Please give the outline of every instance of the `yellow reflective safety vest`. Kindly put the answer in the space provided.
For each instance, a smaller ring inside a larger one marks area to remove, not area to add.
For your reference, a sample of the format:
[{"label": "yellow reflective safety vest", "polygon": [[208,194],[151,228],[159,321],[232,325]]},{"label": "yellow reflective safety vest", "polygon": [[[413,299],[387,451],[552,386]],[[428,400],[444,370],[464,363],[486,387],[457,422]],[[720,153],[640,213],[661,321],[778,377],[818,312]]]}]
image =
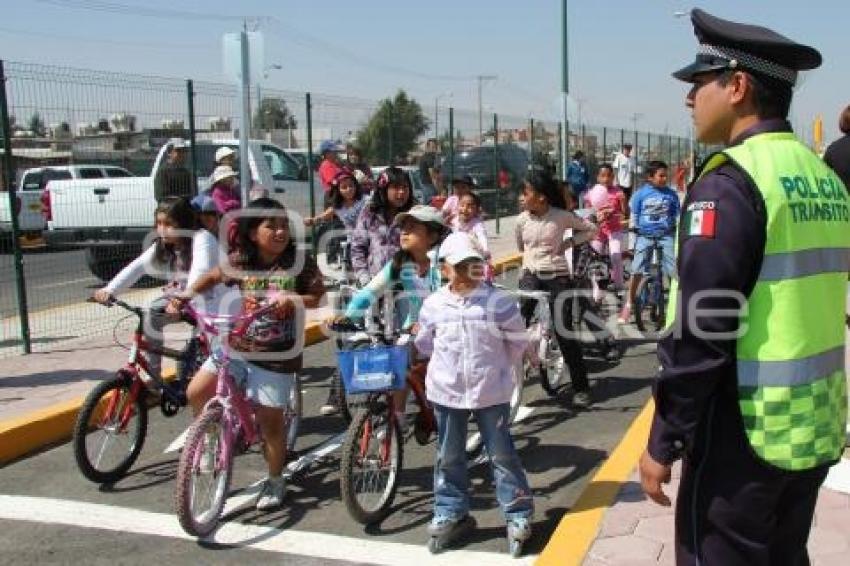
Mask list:
[{"label": "yellow reflective safety vest", "polygon": [[[749,175],[764,201],[767,223],[764,256],[759,277],[740,319],[740,333],[737,343],[737,384],[739,404],[747,437],[757,456],[782,470],[801,471],[838,460],[844,450],[847,413],[847,390],[845,370],[845,305],[850,265],[850,197],[838,176],[790,132],[759,134],[709,157],[700,177],[730,161]],[[669,320],[675,316],[677,288],[674,281],[670,295]]]}]

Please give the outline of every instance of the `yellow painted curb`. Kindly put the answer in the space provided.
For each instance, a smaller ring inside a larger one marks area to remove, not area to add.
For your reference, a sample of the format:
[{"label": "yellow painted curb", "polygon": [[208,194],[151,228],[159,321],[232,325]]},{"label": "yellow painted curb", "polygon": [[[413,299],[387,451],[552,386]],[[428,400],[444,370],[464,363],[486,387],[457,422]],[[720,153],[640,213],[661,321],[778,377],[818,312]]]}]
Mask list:
[{"label": "yellow painted curb", "polygon": [[580,565],[598,533],[599,526],[608,507],[614,502],[622,484],[630,475],[645,447],[653,415],[654,405],[651,398],[632,423],[619,443],[585,488],[573,506],[564,516],[535,564],[537,566],[576,566]]},{"label": "yellow painted curb", "polygon": [[85,397],[81,397],[62,402],[7,421],[0,422],[0,464],[4,463],[34,451],[40,448],[66,439],[72,432],[76,416]]},{"label": "yellow painted curb", "polygon": [[[0,465],[29,454],[46,446],[68,439],[71,435],[77,414],[85,397],[64,401],[19,417],[0,422]],[[305,347],[328,339],[323,323],[314,322],[307,325],[304,332]],[[518,265],[521,258],[520,253],[494,261],[494,272],[501,273]],[[165,380],[174,375],[167,372],[163,376]]]}]

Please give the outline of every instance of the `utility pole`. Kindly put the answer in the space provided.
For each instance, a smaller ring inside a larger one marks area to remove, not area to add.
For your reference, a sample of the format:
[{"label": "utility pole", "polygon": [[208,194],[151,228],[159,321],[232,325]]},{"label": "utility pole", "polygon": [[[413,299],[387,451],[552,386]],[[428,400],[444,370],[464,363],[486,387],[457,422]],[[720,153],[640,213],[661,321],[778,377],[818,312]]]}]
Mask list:
[{"label": "utility pole", "polygon": [[569,78],[568,49],[568,4],[567,0],[562,0],[562,116],[563,126],[561,130],[561,162],[562,180],[566,181],[567,175],[569,147],[569,127],[568,108]]},{"label": "utility pole", "polygon": [[483,143],[483,109],[482,90],[484,81],[495,80],[499,77],[495,75],[477,75],[478,87],[478,104],[479,126],[479,144]]},{"label": "utility pole", "polygon": [[249,192],[252,182],[249,160],[249,131],[251,127],[250,104],[250,59],[249,42],[247,28],[247,20],[245,20],[240,37],[241,51],[241,118],[239,152],[240,178],[242,206],[247,206],[249,199]]}]

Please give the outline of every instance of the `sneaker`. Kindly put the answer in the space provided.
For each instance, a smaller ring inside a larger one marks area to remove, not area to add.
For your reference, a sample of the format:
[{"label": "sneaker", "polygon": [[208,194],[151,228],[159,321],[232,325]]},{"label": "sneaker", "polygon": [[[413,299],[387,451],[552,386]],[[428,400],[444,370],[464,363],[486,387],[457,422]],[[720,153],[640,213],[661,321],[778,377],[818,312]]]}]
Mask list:
[{"label": "sneaker", "polygon": [[589,391],[585,390],[581,391],[574,392],[572,404],[576,407],[581,408],[588,408],[592,403]]},{"label": "sneaker", "polygon": [[263,484],[261,492],[256,504],[256,510],[265,511],[275,509],[281,506],[285,494],[286,488],[285,479],[281,476],[277,477],[268,477]]},{"label": "sneaker", "polygon": [[320,408],[320,414],[324,416],[334,415],[340,412],[340,397],[335,386],[330,386],[329,392],[327,400]]},{"label": "sneaker", "polygon": [[628,324],[631,319],[631,305],[627,304],[622,308],[618,317],[618,324]]}]

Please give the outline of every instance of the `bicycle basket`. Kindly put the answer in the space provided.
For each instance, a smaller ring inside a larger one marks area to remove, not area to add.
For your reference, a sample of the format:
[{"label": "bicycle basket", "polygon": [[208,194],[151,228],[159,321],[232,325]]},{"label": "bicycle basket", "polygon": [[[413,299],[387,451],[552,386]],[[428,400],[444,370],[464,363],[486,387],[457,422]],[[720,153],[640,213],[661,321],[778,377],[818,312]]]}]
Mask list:
[{"label": "bicycle basket", "polygon": [[338,365],[345,389],[347,394],[362,393],[402,389],[405,383],[409,362],[409,346],[393,346],[377,345],[367,348],[348,350],[344,350],[337,352]]}]

